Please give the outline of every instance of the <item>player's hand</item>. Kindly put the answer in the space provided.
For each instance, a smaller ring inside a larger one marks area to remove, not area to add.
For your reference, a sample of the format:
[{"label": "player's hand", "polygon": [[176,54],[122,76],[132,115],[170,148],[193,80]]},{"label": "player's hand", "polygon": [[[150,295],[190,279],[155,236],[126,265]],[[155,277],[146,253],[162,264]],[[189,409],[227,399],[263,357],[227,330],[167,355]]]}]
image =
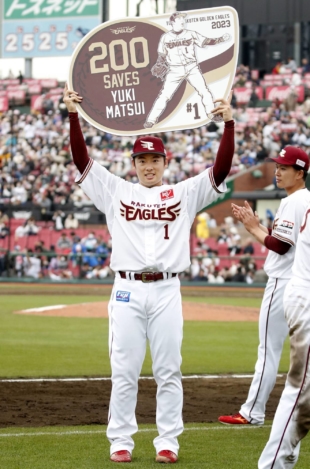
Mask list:
[{"label": "player's hand", "polygon": [[232,89],[231,91],[227,99],[227,100],[223,98],[214,100],[214,104],[219,102],[219,105],[212,110],[210,112],[214,115],[221,115],[225,123],[226,122],[232,120],[232,109],[230,105],[232,97],[233,91]]},{"label": "player's hand", "polygon": [[223,35],[222,38],[224,42],[226,42],[231,39],[231,35],[228,33],[227,33]]},{"label": "player's hand", "polygon": [[64,88],[63,99],[63,100],[69,112],[77,112],[77,108],[75,103],[81,103],[83,99],[78,93],[72,90],[69,90],[68,87],[67,82]]},{"label": "player's hand", "polygon": [[254,213],[250,205],[247,201],[244,201],[244,206],[242,207],[240,207],[240,209],[244,209],[244,211],[248,213],[249,216],[253,216],[254,214]]},{"label": "player's hand", "polygon": [[237,205],[233,203],[231,203],[232,213],[235,218],[239,221],[241,222],[241,213],[242,207]]},{"label": "player's hand", "polygon": [[247,201],[245,201],[243,207],[237,205],[233,203],[231,203],[232,212],[234,217],[239,221],[243,222],[246,216],[249,220],[252,216],[258,219],[258,216],[256,212],[254,213],[251,207]]},{"label": "player's hand", "polygon": [[255,211],[255,214],[246,200],[244,206],[245,207],[241,207],[240,216],[241,216],[241,220],[248,232],[252,233],[258,228],[259,228],[260,223],[258,215]]}]

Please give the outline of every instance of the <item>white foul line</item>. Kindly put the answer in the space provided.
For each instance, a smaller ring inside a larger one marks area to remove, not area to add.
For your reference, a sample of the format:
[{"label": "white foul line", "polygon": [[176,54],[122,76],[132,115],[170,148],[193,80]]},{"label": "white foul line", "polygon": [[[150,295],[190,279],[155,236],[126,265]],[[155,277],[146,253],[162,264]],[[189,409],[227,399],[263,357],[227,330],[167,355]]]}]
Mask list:
[{"label": "white foul line", "polygon": [[[39,382],[37,383],[46,382],[75,382],[98,381],[109,381],[112,379],[109,377],[93,377],[88,378],[36,378],[14,379],[0,379],[0,383],[22,383]],[[253,374],[234,374],[230,375],[187,375],[182,377],[183,380],[190,379],[231,379],[253,378]],[[138,379],[141,380],[154,380],[154,377],[150,376],[143,376]],[[280,378],[286,375],[282,374],[278,374],[277,377]]]},{"label": "white foul line", "polygon": [[[106,434],[106,430],[100,430],[95,431],[91,430],[87,431],[83,430],[78,430],[74,431],[48,432],[41,432],[19,433],[0,433],[0,438],[10,437],[45,436],[62,436],[81,435],[85,435]],[[209,427],[194,427],[184,428],[184,432],[189,431],[194,431],[233,430],[247,430],[257,428],[271,428],[271,425],[265,425],[261,426],[253,425],[241,425],[229,426],[221,425],[223,426]],[[138,431],[138,433],[153,432],[157,432],[157,428],[146,428]]]},{"label": "white foul line", "polygon": [[69,305],[55,305],[51,306],[45,307],[32,308],[24,310],[22,310],[19,312],[27,314],[33,312],[43,312],[47,310],[56,310],[61,309]]}]

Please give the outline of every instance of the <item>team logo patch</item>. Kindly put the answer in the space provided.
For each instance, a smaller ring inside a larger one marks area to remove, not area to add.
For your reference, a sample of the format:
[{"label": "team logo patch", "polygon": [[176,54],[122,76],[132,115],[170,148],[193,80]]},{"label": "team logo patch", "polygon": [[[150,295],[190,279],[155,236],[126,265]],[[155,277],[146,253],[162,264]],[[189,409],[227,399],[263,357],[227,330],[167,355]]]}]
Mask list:
[{"label": "team logo patch", "polygon": [[111,32],[114,34],[128,33],[132,33],[135,30],[136,26],[133,27],[125,26],[124,27],[120,27],[116,29],[111,29]]},{"label": "team logo patch", "polygon": [[174,197],[174,193],[173,189],[169,189],[160,193],[161,199],[162,201],[173,198]]},{"label": "team logo patch", "polygon": [[291,231],[294,227],[294,223],[286,220],[283,220],[282,224],[279,226],[290,229]]},{"label": "team logo patch", "polygon": [[146,141],[142,141],[141,139],[141,146],[146,149],[150,150],[154,150],[154,146],[153,142]]},{"label": "team logo patch", "polygon": [[116,301],[127,302],[131,301],[130,300],[130,296],[131,292],[123,291],[117,291],[116,294]]},{"label": "team logo patch", "polygon": [[304,167],[306,163],[303,161],[299,159],[296,160],[296,165],[300,165],[298,166]]},{"label": "team logo patch", "polygon": [[285,148],[284,150],[283,148],[279,154],[281,157],[285,157],[286,152]]}]

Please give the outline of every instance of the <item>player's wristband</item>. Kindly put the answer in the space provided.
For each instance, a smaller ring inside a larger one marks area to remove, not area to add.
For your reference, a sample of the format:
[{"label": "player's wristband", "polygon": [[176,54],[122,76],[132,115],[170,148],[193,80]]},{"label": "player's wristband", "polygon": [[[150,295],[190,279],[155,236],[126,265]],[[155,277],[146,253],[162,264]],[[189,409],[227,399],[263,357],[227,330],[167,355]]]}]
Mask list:
[{"label": "player's wristband", "polygon": [[223,124],[225,124],[225,128],[233,128],[235,124],[235,122],[232,118],[232,120],[227,121]]}]

